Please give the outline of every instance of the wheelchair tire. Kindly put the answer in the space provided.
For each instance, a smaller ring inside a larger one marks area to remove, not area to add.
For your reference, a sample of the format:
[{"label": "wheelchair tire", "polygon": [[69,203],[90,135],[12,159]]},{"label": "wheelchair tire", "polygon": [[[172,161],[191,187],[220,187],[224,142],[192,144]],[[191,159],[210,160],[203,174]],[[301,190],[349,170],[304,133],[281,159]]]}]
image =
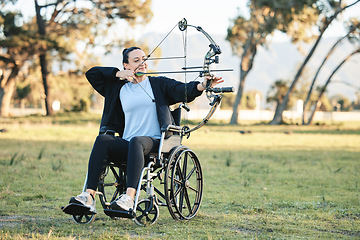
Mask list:
[{"label": "wheelchair tire", "polygon": [[88,224],[92,223],[95,219],[96,214],[92,214],[94,215],[72,215],[72,218],[75,223],[82,224]]},{"label": "wheelchair tire", "polygon": [[154,224],[158,218],[159,214],[159,211],[158,206],[149,199],[143,199],[138,202],[136,210],[136,215],[134,219],[134,221],[137,225],[142,226],[146,226]]},{"label": "wheelchair tire", "polygon": [[168,159],[165,174],[164,187],[165,197],[170,214],[175,220],[188,220],[194,217],[197,213],[200,207],[203,191],[203,178],[200,163],[197,156],[192,150],[185,146],[180,146],[173,150]]}]

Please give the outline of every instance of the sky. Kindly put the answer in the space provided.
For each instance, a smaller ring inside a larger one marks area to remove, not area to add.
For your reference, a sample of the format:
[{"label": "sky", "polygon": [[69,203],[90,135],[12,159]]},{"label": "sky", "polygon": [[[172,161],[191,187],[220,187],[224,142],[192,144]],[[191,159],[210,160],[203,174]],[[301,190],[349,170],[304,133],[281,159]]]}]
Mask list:
[{"label": "sky", "polygon": [[[227,29],[230,25],[232,20],[240,14],[246,16],[248,15],[247,6],[246,7],[248,1],[244,0],[163,0],[152,0],[152,10],[154,14],[150,23],[142,27],[138,27],[134,34],[135,37],[142,33],[154,32],[167,33],[180,20],[185,17],[189,24],[200,26],[210,34],[215,34],[226,35]],[[343,29],[340,24],[334,23],[328,31],[326,36],[338,36],[343,33]],[[348,16],[356,16],[360,18],[360,3],[355,6],[347,10],[347,14],[343,17],[348,18]],[[285,40],[285,34],[275,33],[275,39],[280,40]],[[356,0],[345,0],[348,4],[353,2]]]},{"label": "sky", "polygon": [[151,31],[167,32],[179,21],[183,18],[186,18],[189,24],[203,27],[203,29],[211,34],[226,34],[226,30],[230,23],[230,20],[236,17],[240,10],[242,14],[247,14],[246,7],[246,0],[225,0],[221,1],[217,0],[183,0],[179,1],[169,0],[153,0],[152,7],[154,14],[152,21],[144,28],[144,32]]},{"label": "sky", "polygon": [[[144,35],[148,33],[160,33],[165,36],[182,18],[186,18],[189,24],[201,27],[212,36],[216,35],[215,42],[219,39],[224,39],[227,33],[227,29],[231,24],[231,20],[235,18],[240,14],[246,16],[248,15],[247,0],[152,0],[152,7],[153,17],[150,23],[132,28],[123,23],[118,29],[122,30],[116,34],[130,38],[140,39]],[[333,22],[331,26],[326,32],[324,37],[342,36],[344,33],[343,27],[339,23]],[[30,0],[18,0],[18,3],[22,10],[24,15],[34,14],[34,1]],[[356,5],[348,9],[342,17],[346,19],[351,16],[360,18],[360,2]],[[280,33],[276,33],[271,41],[289,41],[288,37],[284,34]],[[342,0],[349,4],[356,0]],[[196,31],[192,30],[188,34]],[[41,2],[46,0],[38,0]]]},{"label": "sky", "polygon": [[[165,34],[171,30],[175,24],[185,17],[190,25],[202,26],[203,29],[211,35],[212,34],[226,35],[227,29],[230,25],[232,20],[241,13],[243,15],[247,17],[248,13],[246,5],[248,1],[246,0],[164,0],[152,0],[152,5],[153,17],[150,23],[144,26],[139,26],[134,29],[123,25],[123,31],[130,37],[137,39],[146,33],[152,32],[163,33]],[[18,0],[18,3],[21,7],[25,16],[34,13],[34,2],[29,0]],[[340,36],[343,32],[342,27],[338,24],[334,23],[325,35],[330,36]],[[345,19],[349,16],[356,16],[360,18],[360,4],[358,4],[346,11]],[[275,39],[280,40],[284,40],[285,36],[284,34],[276,33]],[[345,0],[348,4],[353,2],[356,0]]]}]

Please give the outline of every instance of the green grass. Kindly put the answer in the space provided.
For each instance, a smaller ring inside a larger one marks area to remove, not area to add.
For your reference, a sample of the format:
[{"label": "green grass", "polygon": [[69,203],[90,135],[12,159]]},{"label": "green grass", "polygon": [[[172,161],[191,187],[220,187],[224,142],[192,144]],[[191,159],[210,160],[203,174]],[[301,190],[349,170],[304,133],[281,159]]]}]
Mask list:
[{"label": "green grass", "polygon": [[[200,159],[204,176],[204,194],[200,211],[194,219],[186,222],[173,220],[165,207],[160,207],[160,216],[155,225],[143,228],[139,227],[129,220],[112,220],[102,212],[99,202],[97,206],[98,214],[95,221],[89,225],[78,225],[72,222],[71,217],[62,213],[60,207],[66,205],[70,197],[79,193],[82,187],[86,171],[88,158],[98,130],[98,118],[75,116],[62,116],[60,120],[36,118],[13,119],[0,121],[7,132],[0,134],[0,239],[21,239],[25,238],[44,239],[229,239],[237,238],[264,239],[360,239],[360,124],[321,126],[225,126],[206,126],[194,133],[183,143],[193,149]],[[239,131],[252,131],[242,135]]]}]

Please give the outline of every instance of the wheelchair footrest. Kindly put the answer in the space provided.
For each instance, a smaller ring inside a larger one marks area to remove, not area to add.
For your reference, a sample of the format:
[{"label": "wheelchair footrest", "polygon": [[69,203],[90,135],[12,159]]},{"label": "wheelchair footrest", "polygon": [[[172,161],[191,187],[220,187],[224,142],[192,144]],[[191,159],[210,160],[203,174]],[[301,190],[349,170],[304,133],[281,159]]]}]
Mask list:
[{"label": "wheelchair footrest", "polygon": [[132,211],[122,211],[110,209],[104,209],[104,213],[108,216],[110,217],[114,217],[127,218],[132,219],[136,216],[135,215]]},{"label": "wheelchair footrest", "polygon": [[90,207],[87,207],[83,205],[74,203],[71,203],[66,206],[61,208],[64,213],[72,215],[93,215],[97,213],[95,212],[90,211]]}]

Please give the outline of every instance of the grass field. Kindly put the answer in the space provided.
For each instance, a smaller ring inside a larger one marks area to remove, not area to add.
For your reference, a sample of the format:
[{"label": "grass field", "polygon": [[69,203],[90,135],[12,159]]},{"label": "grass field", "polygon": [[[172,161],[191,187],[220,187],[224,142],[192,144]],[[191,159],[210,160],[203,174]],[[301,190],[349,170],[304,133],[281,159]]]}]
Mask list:
[{"label": "grass field", "polygon": [[98,213],[94,222],[87,225],[79,225],[74,223],[69,215],[63,214],[59,207],[66,205],[71,196],[79,194],[83,185],[89,154],[98,129],[98,118],[92,116],[90,120],[81,116],[59,117],[50,119],[28,118],[1,120],[0,127],[8,131],[0,133],[0,239],[205,239],[318,239],[360,239],[360,123],[308,127],[298,126],[233,126],[209,125],[192,134],[189,139],[182,142],[197,153],[202,165],[204,177],[204,194],[201,207],[197,216],[193,220],[176,222],[171,218],[166,207],[160,207],[160,216],[156,224],[145,228],[136,226],[131,220],[112,220],[103,213],[98,201],[97,206]]}]

